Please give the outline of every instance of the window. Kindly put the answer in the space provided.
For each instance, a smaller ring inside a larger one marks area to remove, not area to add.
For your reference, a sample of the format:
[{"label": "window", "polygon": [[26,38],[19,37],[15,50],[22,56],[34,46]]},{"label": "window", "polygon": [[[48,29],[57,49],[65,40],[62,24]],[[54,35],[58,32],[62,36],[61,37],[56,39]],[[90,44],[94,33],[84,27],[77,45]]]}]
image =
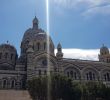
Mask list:
[{"label": "window", "polygon": [[61,48],[58,48],[58,51],[61,51]]},{"label": "window", "polygon": [[13,54],[11,54],[11,61],[13,58]]},{"label": "window", "polygon": [[3,80],[3,88],[7,88],[7,80]]},{"label": "window", "polygon": [[107,80],[106,77],[106,73],[104,76],[105,82]]},{"label": "window", "polygon": [[41,75],[41,70],[40,71],[39,69],[38,74]]},{"label": "window", "polygon": [[2,56],[2,53],[0,53],[0,60]]},{"label": "window", "polygon": [[86,74],[87,80],[89,80],[89,78],[88,73]]},{"label": "window", "polygon": [[35,49],[34,44],[32,48],[33,48],[33,51]]},{"label": "window", "polygon": [[110,76],[108,72],[107,75],[107,81],[110,81]]},{"label": "window", "polygon": [[89,72],[89,77],[91,81],[93,78],[92,76],[92,72]]},{"label": "window", "polygon": [[73,78],[73,71],[70,71],[71,78]]},{"label": "window", "polygon": [[5,53],[5,57],[7,60],[8,54],[8,53]]},{"label": "window", "polygon": [[93,80],[95,80],[95,74],[93,72]]},{"label": "window", "polygon": [[11,83],[11,88],[15,88],[15,80],[12,80]]},{"label": "window", "polygon": [[48,74],[47,73],[46,69],[44,72],[44,75]]},{"label": "window", "polygon": [[95,74],[91,72],[87,73],[86,74],[86,79],[89,80],[95,80]]},{"label": "window", "polygon": [[37,43],[37,48],[39,52],[40,47],[40,43]]},{"label": "window", "polygon": [[67,76],[69,77],[69,72],[67,72]]},{"label": "window", "polygon": [[44,51],[46,48],[46,43],[44,43]]},{"label": "window", "polygon": [[74,75],[74,79],[77,79],[77,76],[75,71]]},{"label": "window", "polygon": [[104,80],[106,81],[110,81],[110,74],[109,73],[105,73],[107,74],[104,74]]},{"label": "window", "polygon": [[47,59],[44,59],[42,62],[43,66],[47,66],[48,62]]}]

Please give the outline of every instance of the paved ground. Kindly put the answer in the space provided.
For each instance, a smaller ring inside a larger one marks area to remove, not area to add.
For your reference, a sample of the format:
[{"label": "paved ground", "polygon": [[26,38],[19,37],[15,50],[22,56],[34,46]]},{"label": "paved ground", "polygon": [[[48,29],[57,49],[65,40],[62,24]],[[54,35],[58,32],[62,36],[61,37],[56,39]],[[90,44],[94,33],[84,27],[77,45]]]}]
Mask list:
[{"label": "paved ground", "polygon": [[28,91],[24,90],[26,91],[16,90],[0,90],[0,100],[32,100],[29,95]]}]

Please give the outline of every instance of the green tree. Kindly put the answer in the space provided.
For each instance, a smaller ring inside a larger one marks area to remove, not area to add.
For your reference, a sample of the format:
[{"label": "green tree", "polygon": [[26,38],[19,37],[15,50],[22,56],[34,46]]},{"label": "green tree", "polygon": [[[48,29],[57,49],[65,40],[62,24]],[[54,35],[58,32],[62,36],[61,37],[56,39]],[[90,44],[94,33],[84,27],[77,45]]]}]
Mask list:
[{"label": "green tree", "polygon": [[[50,85],[50,90],[51,100],[61,100],[59,99],[66,100],[80,100],[81,94],[81,92],[79,86],[70,79],[64,76],[58,75],[52,75],[51,78],[50,82],[51,81],[49,85]],[[48,81],[48,77],[38,77],[36,78],[31,79],[33,80],[28,81],[28,89],[31,96],[33,100],[47,100],[47,95],[48,87],[47,89],[48,83],[47,85]]]},{"label": "green tree", "polygon": [[32,80],[28,81],[28,89],[31,96],[33,100],[46,100],[47,96],[47,77],[38,77],[34,78]]},{"label": "green tree", "polygon": [[52,77],[52,91],[51,89],[52,93],[51,91],[53,99],[54,100],[55,98],[55,100],[59,99],[66,100],[80,100],[81,94],[81,93],[78,86],[76,85],[78,84],[73,84],[73,81],[70,79],[64,76],[59,75],[55,75],[53,76]]}]

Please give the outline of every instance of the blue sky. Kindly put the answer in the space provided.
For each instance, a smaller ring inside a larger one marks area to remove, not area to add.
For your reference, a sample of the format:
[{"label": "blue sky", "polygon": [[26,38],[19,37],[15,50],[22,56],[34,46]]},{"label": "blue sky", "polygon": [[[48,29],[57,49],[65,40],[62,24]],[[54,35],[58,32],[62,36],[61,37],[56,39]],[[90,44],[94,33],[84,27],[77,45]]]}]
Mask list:
[{"label": "blue sky", "polygon": [[[50,0],[50,34],[52,38],[55,45],[56,47],[59,42],[62,44],[62,47],[67,49],[71,48],[84,49],[88,50],[93,49],[97,49],[101,47],[103,43],[104,44],[109,47],[110,47],[110,0]],[[45,0],[0,0],[0,44],[2,43],[6,43],[7,39],[8,40],[10,44],[14,45],[17,49],[19,53],[20,51],[20,43],[22,39],[23,35],[26,30],[32,26],[32,21],[35,15],[38,17],[40,24],[39,26],[45,30],[46,30],[46,13]]]}]

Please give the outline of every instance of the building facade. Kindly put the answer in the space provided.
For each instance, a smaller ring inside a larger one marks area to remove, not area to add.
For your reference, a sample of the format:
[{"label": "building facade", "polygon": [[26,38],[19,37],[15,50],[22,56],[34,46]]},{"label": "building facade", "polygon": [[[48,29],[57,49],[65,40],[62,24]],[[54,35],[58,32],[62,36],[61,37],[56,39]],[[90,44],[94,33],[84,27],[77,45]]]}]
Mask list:
[{"label": "building facade", "polygon": [[[57,47],[57,52],[55,55],[54,50],[55,49],[54,44],[50,36],[47,35],[45,31],[39,28],[39,22],[37,18],[35,17],[32,22],[33,24],[32,28],[27,29],[24,34],[21,44],[21,52],[19,57],[18,57],[17,51],[15,47],[7,43],[8,44],[1,44],[0,47],[0,89],[24,89],[26,86],[26,82],[34,77],[47,75],[49,70],[49,73],[59,73],[64,75],[74,80],[75,81],[81,81],[85,82],[92,81],[100,81],[104,83],[105,84],[110,85],[110,56],[109,49],[105,46],[103,45],[100,49],[100,54],[98,55],[99,59],[99,61],[82,60],[74,59],[63,58],[62,46],[61,46],[60,42]],[[47,37],[49,41],[47,45]],[[48,67],[49,65],[49,69],[48,71]],[[49,46],[49,50],[48,48]]]}]

